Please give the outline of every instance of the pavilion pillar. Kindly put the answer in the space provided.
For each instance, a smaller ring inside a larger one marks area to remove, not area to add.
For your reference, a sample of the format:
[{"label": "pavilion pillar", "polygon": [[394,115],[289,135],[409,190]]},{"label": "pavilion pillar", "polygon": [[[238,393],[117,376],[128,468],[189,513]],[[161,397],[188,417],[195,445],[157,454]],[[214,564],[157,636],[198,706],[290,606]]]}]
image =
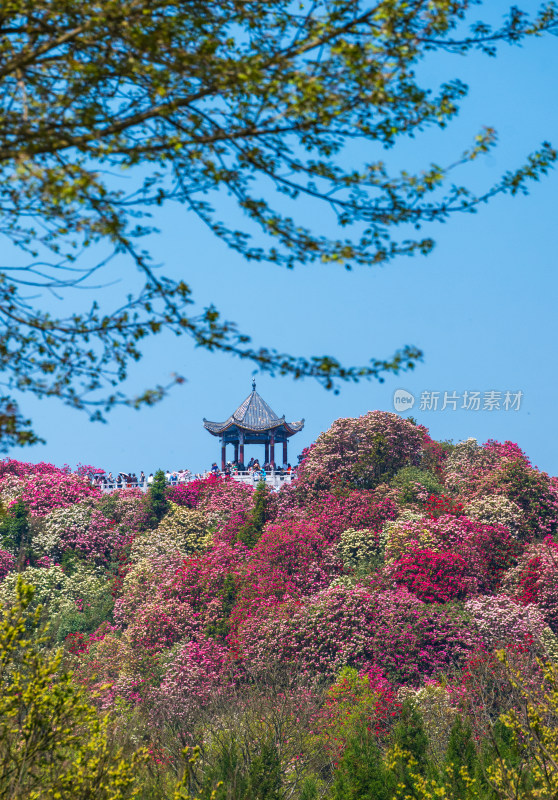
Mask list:
[{"label": "pavilion pillar", "polygon": [[265,450],[264,463],[268,463],[269,461],[269,444],[266,440],[265,445]]},{"label": "pavilion pillar", "polygon": [[238,464],[239,458],[239,442],[235,442],[234,447],[234,459]]},{"label": "pavilion pillar", "polygon": [[283,443],[283,465],[287,466],[287,439],[285,439]]},{"label": "pavilion pillar", "polygon": [[239,463],[244,464],[245,464],[244,455],[244,434],[245,433],[241,432],[239,438]]},{"label": "pavilion pillar", "polygon": [[222,471],[224,471],[226,466],[226,444],[224,440],[222,441],[221,456],[221,467]]},{"label": "pavilion pillar", "polygon": [[269,461],[271,462],[272,468],[274,468],[275,456],[275,449],[274,451],[275,444],[275,440],[274,433],[272,433],[270,437],[270,454]]}]

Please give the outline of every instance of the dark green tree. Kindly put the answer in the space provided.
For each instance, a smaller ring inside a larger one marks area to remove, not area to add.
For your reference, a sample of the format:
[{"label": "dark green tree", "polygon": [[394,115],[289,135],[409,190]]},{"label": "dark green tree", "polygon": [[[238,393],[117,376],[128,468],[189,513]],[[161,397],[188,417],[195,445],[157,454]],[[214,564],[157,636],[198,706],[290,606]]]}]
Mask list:
[{"label": "dark green tree", "polygon": [[0,525],[0,536],[2,540],[2,545],[5,549],[9,550],[16,559],[17,571],[20,572],[24,569],[26,561],[32,557],[31,546],[31,535],[28,510],[25,504],[22,500],[18,500],[9,510]]},{"label": "dark green tree", "polygon": [[208,635],[224,640],[230,631],[230,615],[236,603],[238,592],[237,581],[233,574],[226,574],[220,595],[222,599],[221,614],[219,619],[209,624],[207,629]]},{"label": "dark green tree", "polygon": [[394,783],[393,788],[398,784],[404,785],[410,794],[413,790],[414,782],[411,774],[426,774],[429,767],[428,750],[428,738],[425,731],[421,714],[411,702],[407,701],[403,703],[398,721],[394,728],[391,741],[404,752],[412,757],[413,762],[410,766],[406,759],[401,759],[396,762],[395,769],[390,773],[391,779]]},{"label": "dark green tree", "polygon": [[268,739],[262,742],[258,753],[253,756],[249,770],[249,787],[244,800],[280,800],[281,794],[281,765],[276,743],[272,740]]},{"label": "dark green tree", "polygon": [[149,526],[154,529],[157,527],[169,508],[169,503],[166,496],[167,492],[167,484],[164,471],[160,469],[155,472],[153,482],[148,490],[146,500],[149,512]]},{"label": "dark green tree", "polygon": [[[478,49],[493,56],[499,43],[513,44],[558,28],[558,10],[550,1],[532,18],[514,7],[496,30],[481,22],[466,26],[470,0],[322,0],[300,5],[287,0],[206,2],[166,0],[65,0],[11,0],[0,7],[0,253],[0,367],[9,392],[14,388],[60,399],[97,417],[117,403],[150,404],[163,397],[168,387],[156,386],[130,398],[114,389],[126,376],[128,365],[140,357],[142,338],[167,330],[190,337],[197,346],[241,356],[274,373],[313,377],[329,388],[338,380],[373,378],[412,367],[422,354],[413,346],[354,368],[328,355],[304,358],[255,346],[213,307],[195,312],[189,284],[160,275],[140,239],[153,231],[149,211],[168,202],[180,202],[229,246],[248,259],[291,267],[313,260],[349,268],[386,263],[397,256],[431,252],[434,242],[420,227],[476,208],[497,194],[522,192],[550,168],[557,155],[548,142],[487,189],[476,195],[452,178],[455,168],[473,161],[495,144],[495,131],[486,128],[450,166],[427,164],[419,171],[388,170],[380,151],[431,126],[445,127],[457,113],[468,87],[451,77],[437,86],[423,85],[421,62],[440,51],[462,55]],[[139,272],[138,287],[121,305],[57,318],[44,309],[41,295],[83,285],[110,259],[116,253]],[[0,433],[19,444],[34,440],[12,397],[2,399],[10,410]],[[225,195],[235,203],[230,220],[244,214],[245,225],[228,222],[214,204]],[[301,200],[316,225],[305,225],[300,219]]]},{"label": "dark green tree", "polygon": [[473,740],[471,727],[468,722],[457,716],[451,730],[446,755],[447,770],[446,775],[446,783],[453,799],[458,800],[465,800],[469,796],[466,784],[460,770],[465,767],[469,776],[480,778],[480,763]]},{"label": "dark green tree", "polygon": [[392,796],[392,779],[384,765],[381,752],[373,735],[362,724],[348,736],[345,747],[334,772],[331,790],[331,800],[389,800]]},{"label": "dark green tree", "polygon": [[254,500],[254,506],[249,519],[239,530],[237,536],[237,540],[250,548],[253,548],[260,536],[264,526],[269,518],[269,505],[270,493],[264,481],[260,481],[256,488]]}]

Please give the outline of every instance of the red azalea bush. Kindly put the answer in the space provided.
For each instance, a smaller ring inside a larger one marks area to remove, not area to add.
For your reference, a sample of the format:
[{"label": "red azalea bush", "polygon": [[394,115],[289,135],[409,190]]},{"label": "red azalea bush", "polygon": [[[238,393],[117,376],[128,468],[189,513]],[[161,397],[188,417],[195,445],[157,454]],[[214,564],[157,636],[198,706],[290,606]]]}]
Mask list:
[{"label": "red azalea bush", "polygon": [[423,506],[427,515],[433,518],[438,518],[445,515],[462,516],[463,514],[463,504],[455,501],[452,498],[442,494],[443,495],[430,495]]},{"label": "red azalea bush", "polygon": [[509,571],[504,580],[504,586],[518,601],[526,605],[536,604],[554,632],[558,632],[558,545],[548,536],[544,541],[530,545],[525,551],[515,568]]},{"label": "red azalea bush", "polygon": [[342,495],[332,494],[327,492],[322,495],[319,502],[310,503],[304,513],[304,517],[316,524],[318,530],[328,542],[335,542],[343,532],[350,528],[379,531],[386,521],[396,519],[398,512],[397,504],[391,499],[378,500],[375,492],[363,490],[354,490]]},{"label": "red azalea bush", "polygon": [[408,554],[395,562],[392,568],[392,577],[398,585],[404,586],[413,594],[426,603],[443,603],[465,598],[469,594],[477,589],[476,580],[471,576],[468,563],[460,556],[454,553],[412,548]]},{"label": "red azalea bush", "polygon": [[[401,523],[400,527],[410,548],[427,549],[443,552],[447,551],[458,555],[467,562],[470,577],[476,579],[479,590],[485,591],[496,590],[499,586],[504,573],[515,564],[522,547],[507,529],[500,525],[486,525],[463,516],[444,515],[437,518],[430,517]],[[428,544],[423,547],[425,533]]]}]

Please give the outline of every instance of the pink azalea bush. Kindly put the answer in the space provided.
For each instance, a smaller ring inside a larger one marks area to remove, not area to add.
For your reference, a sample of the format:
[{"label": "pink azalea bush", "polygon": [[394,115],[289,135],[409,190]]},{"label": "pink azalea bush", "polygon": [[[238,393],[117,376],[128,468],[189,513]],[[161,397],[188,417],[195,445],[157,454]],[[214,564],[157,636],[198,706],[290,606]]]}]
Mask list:
[{"label": "pink azalea bush", "polygon": [[[17,495],[28,507],[32,516],[44,516],[54,509],[69,507],[87,498],[94,497],[99,497],[101,493],[99,488],[92,486],[88,478],[60,470],[51,472],[27,473],[22,479]],[[2,493],[4,481],[9,482],[12,477],[9,473],[5,479],[0,480],[0,494]]]},{"label": "pink azalea bush", "polygon": [[540,642],[543,632],[547,626],[542,613],[535,604],[522,604],[505,595],[485,595],[470,599],[465,602],[465,608],[474,621],[487,647],[492,648],[508,641],[513,640],[523,644],[533,641]]},{"label": "pink azalea bush", "polygon": [[129,534],[118,527],[95,508],[91,508],[86,504],[77,503],[73,505],[53,510],[44,520],[44,525],[33,541],[38,549],[46,554],[60,558],[66,550],[74,550],[88,558],[108,561],[114,553],[123,547],[129,541]]},{"label": "pink azalea bush", "polygon": [[0,581],[2,581],[10,572],[14,570],[16,565],[14,556],[9,552],[5,550],[0,550]]},{"label": "pink azalea bush", "polygon": [[417,466],[421,460],[426,433],[426,429],[389,412],[372,411],[356,419],[338,419],[328,431],[320,435],[299,468],[297,487],[299,493],[305,496],[316,494],[335,487],[349,485],[354,487],[371,488],[393,475],[404,466]]},{"label": "pink azalea bush", "polygon": [[165,669],[160,685],[150,696],[150,700],[154,707],[154,716],[184,723],[205,706],[224,696],[231,683],[228,667],[228,649],[214,641],[203,636],[199,636],[181,645],[174,653]]},{"label": "pink azalea bush", "polygon": [[415,683],[457,663],[479,641],[478,637],[463,620],[449,612],[432,608],[404,590],[374,593],[364,587],[349,588],[339,586],[320,592],[305,603],[292,601],[276,606],[264,607],[243,622],[233,643],[241,658],[248,662],[252,670],[265,667],[276,659],[295,664],[301,671],[333,676],[345,665],[365,670],[375,664],[394,682]]}]

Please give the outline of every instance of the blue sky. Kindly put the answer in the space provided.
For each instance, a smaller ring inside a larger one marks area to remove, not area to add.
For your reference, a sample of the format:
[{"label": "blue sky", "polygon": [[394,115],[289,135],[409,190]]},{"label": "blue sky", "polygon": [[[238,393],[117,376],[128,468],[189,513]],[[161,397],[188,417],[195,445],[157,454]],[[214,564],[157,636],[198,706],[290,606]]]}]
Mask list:
[{"label": "blue sky", "polygon": [[[371,356],[386,357],[406,343],[423,348],[426,357],[413,373],[388,378],[383,385],[373,382],[343,386],[336,396],[312,382],[256,375],[258,391],[279,415],[306,420],[305,429],[290,442],[290,461],[337,418],[357,416],[373,409],[393,410],[393,391],[403,388],[418,398],[411,414],[438,439],[489,438],[517,441],[539,468],[558,475],[557,422],[558,390],[556,346],[558,289],[556,258],[558,223],[558,170],[553,171],[523,198],[500,197],[473,215],[456,216],[431,231],[438,244],[431,256],[399,260],[386,267],[351,271],[316,264],[287,271],[278,267],[248,263],[220,243],[181,207],[167,207],[157,221],[161,230],[149,243],[165,274],[184,277],[201,307],[213,303],[258,343],[300,355],[330,354],[349,364],[365,363]],[[157,407],[138,411],[115,409],[106,425],[89,423],[86,416],[56,402],[21,396],[21,406],[48,444],[9,452],[13,458],[62,464],[91,463],[113,471],[188,467],[198,472],[219,457],[219,443],[202,428],[202,417],[223,421],[250,392],[253,369],[248,363],[194,349],[187,339],[168,336],[146,343],[143,360],[131,370],[128,390],[166,382],[171,372],[181,372],[188,380]],[[422,69],[434,80],[461,77],[471,88],[457,119],[443,132],[431,131],[388,155],[400,169],[454,160],[485,124],[497,128],[500,143],[494,151],[460,173],[460,180],[477,188],[489,185],[547,139],[558,147],[558,63],[556,38],[546,37],[517,48],[504,47],[497,58],[437,56]],[[520,410],[440,410],[420,411],[420,393],[435,391],[462,394],[467,391],[523,392]],[[134,285],[123,264],[113,267],[123,291]],[[498,1],[491,4],[491,11],[507,7]]]}]

